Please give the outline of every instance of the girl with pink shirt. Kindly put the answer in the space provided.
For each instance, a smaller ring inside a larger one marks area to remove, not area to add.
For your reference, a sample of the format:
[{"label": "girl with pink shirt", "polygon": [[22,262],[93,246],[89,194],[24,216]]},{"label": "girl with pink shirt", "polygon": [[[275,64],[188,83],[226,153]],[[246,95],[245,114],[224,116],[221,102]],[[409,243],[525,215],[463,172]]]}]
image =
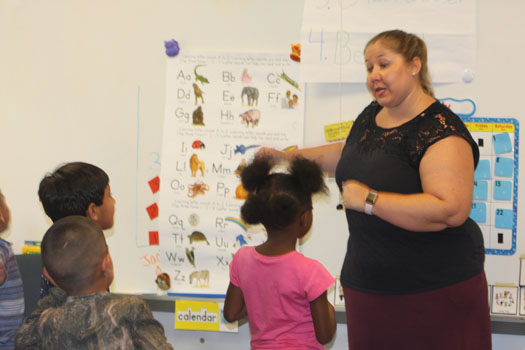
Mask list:
[{"label": "girl with pink shirt", "polygon": [[328,193],[321,169],[315,162],[301,158],[295,158],[290,165],[287,173],[270,173],[275,163],[269,158],[256,158],[241,174],[242,185],[250,194],[241,209],[241,217],[246,223],[253,225],[261,223],[267,231],[267,241],[258,246],[243,246],[236,254],[230,264],[230,281],[224,307],[224,315],[227,321],[239,320],[248,315],[251,333],[251,349],[324,349],[323,344],[330,342],[334,335],[336,327],[334,307],[327,301],[327,290],[334,282],[333,277],[318,261],[305,257],[295,250],[297,240],[307,234],[311,227],[313,218],[312,207],[312,195],[318,193]]}]

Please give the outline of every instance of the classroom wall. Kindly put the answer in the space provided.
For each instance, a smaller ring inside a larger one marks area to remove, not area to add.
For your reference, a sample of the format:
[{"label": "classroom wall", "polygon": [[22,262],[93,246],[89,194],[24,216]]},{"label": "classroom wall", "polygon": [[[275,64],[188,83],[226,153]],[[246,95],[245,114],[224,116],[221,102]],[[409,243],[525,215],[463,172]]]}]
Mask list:
[{"label": "classroom wall", "polygon": [[[230,0],[159,0],[154,2],[143,0],[82,1],[76,0],[2,0],[0,4],[0,41],[2,48],[0,59],[0,148],[3,162],[0,174],[0,185],[12,210],[12,225],[3,238],[13,242],[15,251],[19,253],[25,240],[40,240],[50,223],[38,203],[37,192],[39,182],[45,174],[64,162],[80,160],[98,165],[110,175],[113,195],[117,200],[115,228],[105,232],[115,264],[116,277],[113,289],[120,292],[142,293],[153,289],[158,248],[143,245],[144,235],[156,225],[148,219],[145,208],[157,199],[148,192],[147,181],[160,171],[157,157],[160,153],[165,97],[165,66],[164,41],[173,38],[179,41],[182,50],[289,53],[289,44],[300,40],[303,0],[256,0],[252,1]],[[521,58],[525,52],[522,44],[524,3],[518,0],[500,2],[480,0],[476,12],[478,35],[476,78],[473,83],[443,84],[435,86],[436,96],[452,96],[476,100],[478,117],[508,117],[525,120],[521,105]],[[305,146],[324,143],[323,126],[353,118],[370,100],[363,84],[307,84],[306,91]],[[347,234],[342,213],[331,209],[337,197],[316,202],[314,231],[300,247],[305,254],[321,261],[335,275],[340,269]],[[487,256],[486,270],[490,282],[518,282],[519,254],[525,253],[523,222],[518,218],[517,253],[513,256]],[[201,335],[206,339],[201,348],[215,348],[209,343],[229,344],[232,338],[239,344],[248,344],[247,326],[242,326],[239,336],[168,331],[171,340],[191,344]],[[518,336],[494,335],[494,349],[523,349],[524,339]],[[173,328],[170,313],[157,313],[167,329]],[[345,337],[339,324],[337,342]],[[518,195],[518,208],[522,208],[524,195]]]}]

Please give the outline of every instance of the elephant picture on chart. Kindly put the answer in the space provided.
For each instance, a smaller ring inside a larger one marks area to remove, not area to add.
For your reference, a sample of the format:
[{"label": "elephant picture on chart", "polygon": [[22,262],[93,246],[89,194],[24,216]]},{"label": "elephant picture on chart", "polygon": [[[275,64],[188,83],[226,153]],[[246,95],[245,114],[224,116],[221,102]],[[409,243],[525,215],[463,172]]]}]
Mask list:
[{"label": "elephant picture on chart", "polygon": [[249,106],[253,106],[258,104],[259,91],[257,88],[253,87],[245,87],[242,89],[241,98],[243,106],[245,104],[244,100],[244,96],[248,97],[247,98],[247,103]]}]

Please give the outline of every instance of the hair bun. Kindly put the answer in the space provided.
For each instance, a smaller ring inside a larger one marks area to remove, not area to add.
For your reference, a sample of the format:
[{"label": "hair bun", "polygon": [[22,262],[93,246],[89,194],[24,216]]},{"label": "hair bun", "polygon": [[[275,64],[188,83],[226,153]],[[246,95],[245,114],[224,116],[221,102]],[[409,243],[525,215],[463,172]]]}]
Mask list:
[{"label": "hair bun", "polygon": [[250,194],[244,203],[241,208],[241,216],[242,220],[248,224],[253,225],[259,224],[263,221],[264,213],[266,209],[267,196],[261,195],[257,196],[253,194]]},{"label": "hair bun", "polygon": [[319,165],[313,161],[306,159],[302,157],[296,157],[292,162],[289,169],[291,174],[296,180],[301,188],[306,192],[310,194],[321,192],[328,192],[328,188],[327,188],[323,178],[323,173]]},{"label": "hair bun", "polygon": [[284,227],[290,224],[290,218],[295,218],[299,212],[299,208],[297,205],[297,200],[285,192],[282,192],[273,196],[269,199],[265,210],[269,216],[265,222],[273,222],[273,226],[276,228]]},{"label": "hair bun", "polygon": [[249,192],[253,192],[265,182],[269,173],[275,163],[268,157],[259,157],[255,158],[249,166],[245,167],[241,174],[241,181],[244,188]]}]

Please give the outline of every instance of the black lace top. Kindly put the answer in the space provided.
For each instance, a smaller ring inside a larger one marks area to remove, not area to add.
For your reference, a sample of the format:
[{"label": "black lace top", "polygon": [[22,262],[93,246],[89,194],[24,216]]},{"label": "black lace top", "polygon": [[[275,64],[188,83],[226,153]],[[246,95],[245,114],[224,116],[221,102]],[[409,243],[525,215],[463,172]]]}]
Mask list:
[{"label": "black lace top", "polygon": [[[358,290],[381,294],[398,294],[420,292],[453,284],[470,278],[482,271],[485,253],[482,234],[476,223],[469,218],[463,225],[437,232],[415,232],[402,229],[376,217],[351,210],[345,210],[350,234],[347,251],[341,275],[341,284]],[[350,132],[336,170],[336,178],[339,188],[346,179],[355,179],[377,190],[398,193],[422,193],[422,188],[419,173],[419,164],[429,146],[446,137],[454,135],[462,137],[471,144],[476,166],[479,159],[479,149],[462,121],[449,109],[437,101],[413,119],[395,128],[385,129],[376,125],[375,118],[382,107],[375,100],[359,115]]]}]

